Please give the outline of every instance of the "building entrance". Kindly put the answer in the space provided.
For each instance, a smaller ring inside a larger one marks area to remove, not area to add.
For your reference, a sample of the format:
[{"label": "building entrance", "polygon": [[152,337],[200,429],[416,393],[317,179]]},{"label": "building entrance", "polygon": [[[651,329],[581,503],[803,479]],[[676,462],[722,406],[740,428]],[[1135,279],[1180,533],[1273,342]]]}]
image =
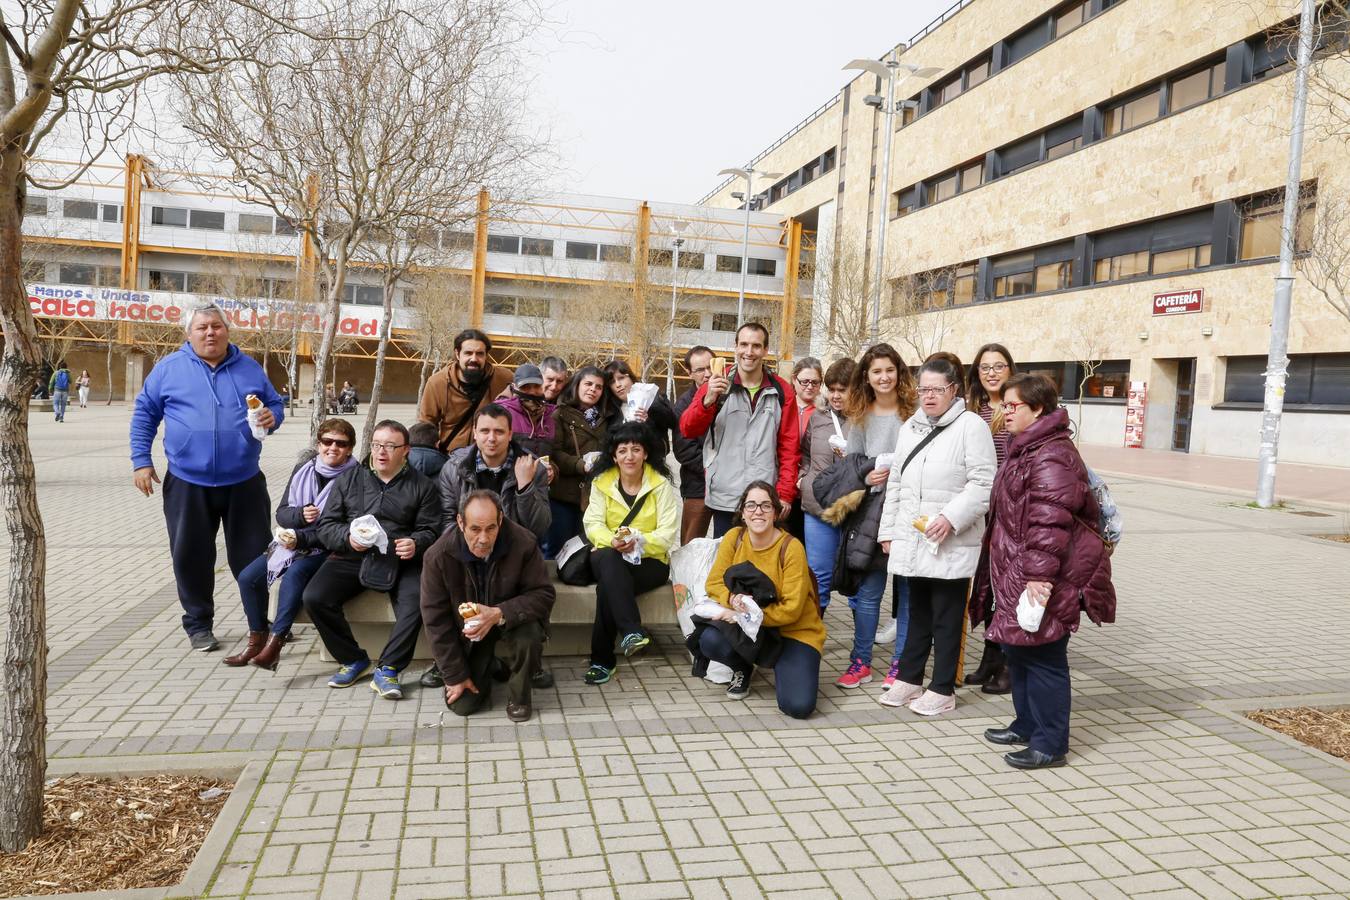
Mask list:
[{"label": "building entrance", "polygon": [[1176,395],[1172,441],[1172,450],[1182,452],[1189,452],[1191,426],[1194,404],[1196,358],[1177,360]]}]

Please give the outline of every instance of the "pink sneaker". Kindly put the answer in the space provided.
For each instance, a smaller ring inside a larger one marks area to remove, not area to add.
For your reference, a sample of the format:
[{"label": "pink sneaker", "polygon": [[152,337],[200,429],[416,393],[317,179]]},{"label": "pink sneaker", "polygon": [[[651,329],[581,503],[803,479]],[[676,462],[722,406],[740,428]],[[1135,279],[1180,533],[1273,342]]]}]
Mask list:
[{"label": "pink sneaker", "polygon": [[930,691],[925,691],[920,697],[909,704],[909,709],[913,712],[926,716],[935,716],[955,710],[956,703],[954,695],[950,696],[940,694]]},{"label": "pink sneaker", "polygon": [[851,689],[872,681],[872,675],[870,666],[855,658],[845,672],[840,676],[835,683],[838,687]]},{"label": "pink sneaker", "polygon": [[886,676],[883,682],[884,689],[888,690],[895,682],[898,676],[898,660],[892,662],[889,668]]},{"label": "pink sneaker", "polygon": [[919,685],[906,683],[897,679],[891,687],[879,697],[878,702],[883,705],[891,707],[898,707],[905,706],[924,693],[923,687]]}]

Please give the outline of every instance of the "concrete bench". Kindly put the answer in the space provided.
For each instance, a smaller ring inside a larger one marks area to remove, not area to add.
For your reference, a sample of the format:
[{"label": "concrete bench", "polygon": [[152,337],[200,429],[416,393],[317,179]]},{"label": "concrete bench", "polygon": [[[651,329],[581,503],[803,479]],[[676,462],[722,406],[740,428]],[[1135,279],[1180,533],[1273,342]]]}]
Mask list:
[{"label": "concrete bench", "polygon": [[[554,564],[549,561],[548,566],[557,595],[550,619],[550,638],[544,648],[546,655],[585,655],[589,653],[591,632],[595,607],[595,585],[583,587],[567,585],[557,580]],[[377,654],[386,641],[394,619],[391,604],[387,595],[366,590],[344,606],[347,619],[359,644],[370,654]],[[638,604],[644,626],[650,629],[677,625],[672,585],[666,584],[638,596]],[[431,660],[431,654],[425,631],[419,637],[415,657],[419,660]],[[321,659],[332,661],[331,657],[321,645]],[[296,621],[310,622],[303,610]]]},{"label": "concrete bench", "polygon": [[49,398],[44,399],[31,399],[29,406],[30,411],[51,411],[53,408],[53,401]]}]

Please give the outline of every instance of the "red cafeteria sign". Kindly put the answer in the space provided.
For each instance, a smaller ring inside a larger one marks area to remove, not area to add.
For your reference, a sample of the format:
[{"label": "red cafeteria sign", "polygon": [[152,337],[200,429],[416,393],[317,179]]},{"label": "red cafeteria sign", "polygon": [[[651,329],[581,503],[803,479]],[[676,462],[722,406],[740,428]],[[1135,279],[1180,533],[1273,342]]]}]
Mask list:
[{"label": "red cafeteria sign", "polygon": [[1154,294],[1152,312],[1153,316],[1160,316],[1203,312],[1203,289],[1188,290]]}]

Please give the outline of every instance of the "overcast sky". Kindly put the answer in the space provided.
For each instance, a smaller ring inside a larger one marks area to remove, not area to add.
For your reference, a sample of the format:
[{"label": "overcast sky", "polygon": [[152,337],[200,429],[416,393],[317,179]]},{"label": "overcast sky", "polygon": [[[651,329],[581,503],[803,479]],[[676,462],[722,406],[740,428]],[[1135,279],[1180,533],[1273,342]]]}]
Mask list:
[{"label": "overcast sky", "polygon": [[784,0],[774,3],[739,0],[683,0],[675,5],[639,0],[559,0],[551,9],[555,23],[538,34],[533,112],[549,129],[560,164],[554,188],[562,191],[692,203],[716,185],[720,169],[745,163],[827,100],[850,78],[840,68],[853,57],[878,58],[897,42],[904,41],[953,4],[954,0]]}]

